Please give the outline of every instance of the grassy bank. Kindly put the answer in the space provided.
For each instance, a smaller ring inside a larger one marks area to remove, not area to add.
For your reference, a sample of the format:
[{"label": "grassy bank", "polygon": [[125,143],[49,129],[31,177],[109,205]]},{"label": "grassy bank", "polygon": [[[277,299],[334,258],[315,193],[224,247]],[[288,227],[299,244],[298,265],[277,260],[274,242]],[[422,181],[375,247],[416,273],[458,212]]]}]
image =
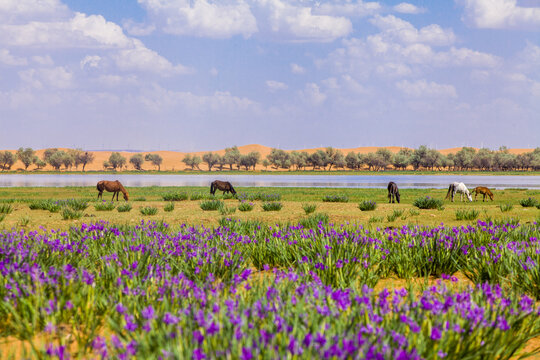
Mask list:
[{"label": "grassy bank", "polygon": [[[386,189],[284,188],[237,188],[238,193],[254,206],[252,211],[241,212],[237,208],[240,204],[239,200],[217,195],[228,211],[202,211],[200,204],[209,196],[207,187],[147,187],[129,188],[131,209],[127,212],[119,212],[117,208],[123,201],[117,202],[112,210],[103,209],[96,200],[97,192],[94,187],[81,187],[47,188],[35,187],[33,188],[0,188],[0,206],[2,202],[12,208],[9,214],[4,214],[0,229],[43,226],[47,228],[58,228],[65,229],[82,222],[92,222],[103,220],[118,224],[130,224],[137,223],[144,219],[162,220],[172,225],[182,223],[216,225],[223,216],[246,220],[255,220],[265,223],[295,223],[307,218],[303,205],[308,203],[316,206],[315,214],[327,214],[330,222],[343,223],[367,224],[375,227],[398,226],[405,224],[438,225],[442,222],[449,225],[467,224],[477,219],[489,220],[518,219],[523,223],[536,221],[540,215],[540,211],[535,207],[522,207],[519,202],[530,197],[540,199],[540,190],[509,189],[494,191],[495,201],[484,202],[480,201],[468,202],[460,202],[458,195],[455,203],[445,200],[442,209],[421,210],[412,205],[416,199],[426,197],[443,200],[447,190],[435,189],[401,189],[401,204],[388,204]],[[64,220],[61,211],[55,213],[45,210],[31,210],[29,205],[38,200],[49,200],[54,201],[76,199],[87,201],[88,205],[79,218]],[[261,194],[278,200],[283,205],[280,211],[263,211],[263,201],[253,199]],[[358,204],[365,201],[374,201],[377,205],[374,211],[360,211]],[[478,214],[465,220],[458,220],[457,212]],[[144,208],[156,208],[156,215],[143,215],[140,210]],[[343,197],[347,202],[323,202],[324,197],[330,198]],[[188,200],[174,201],[171,211],[171,201],[166,201],[171,195]],[[113,194],[104,192],[104,199],[109,202]],[[502,212],[501,207],[507,207],[507,211]]]}]

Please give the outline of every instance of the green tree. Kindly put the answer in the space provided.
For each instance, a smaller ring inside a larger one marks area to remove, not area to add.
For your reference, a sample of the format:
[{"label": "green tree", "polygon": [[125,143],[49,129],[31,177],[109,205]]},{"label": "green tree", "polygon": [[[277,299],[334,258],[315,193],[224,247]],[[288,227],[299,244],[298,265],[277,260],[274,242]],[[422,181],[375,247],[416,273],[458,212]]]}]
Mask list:
[{"label": "green tree", "polygon": [[346,162],[342,152],[339,150],[335,149],[331,147],[327,147],[325,150],[327,161],[327,165],[329,166],[328,170],[330,171],[331,170],[333,166],[337,168],[341,168],[345,166]]},{"label": "green tree", "polygon": [[82,152],[77,155],[77,161],[80,162],[78,163],[83,165],[82,170],[84,173],[86,165],[92,163],[94,160],[94,154],[91,152],[85,151],[84,153]]},{"label": "green tree", "polygon": [[145,160],[150,162],[155,166],[157,166],[158,170],[159,171],[160,171],[160,167],[163,161],[162,157],[158,154],[149,154],[151,153],[147,154],[146,153]]},{"label": "green tree", "polygon": [[284,150],[272,148],[270,154],[268,154],[266,158],[267,158],[271,165],[274,169],[280,169],[278,168],[288,169],[290,168],[292,164],[291,165],[290,155],[286,152]]},{"label": "green tree", "polygon": [[22,147],[17,150],[17,158],[24,164],[25,168],[25,170],[27,170],[29,166],[36,163],[37,159],[35,152],[32,148],[22,148]]},{"label": "green tree", "polygon": [[59,171],[62,165],[63,165],[67,168],[72,162],[71,158],[65,151],[61,150],[56,150],[56,151],[48,155],[48,162],[55,170]]},{"label": "green tree", "polygon": [[123,156],[118,152],[113,152],[110,156],[108,160],[109,165],[115,170],[122,169],[126,164],[126,158]]},{"label": "green tree", "polygon": [[202,161],[200,157],[196,155],[192,156],[190,154],[186,154],[183,160],[182,161],[185,165],[190,167],[192,171],[196,168],[200,170],[199,166]]},{"label": "green tree", "polygon": [[43,154],[43,159],[46,163],[50,163],[49,160],[51,156],[55,153],[59,151],[57,148],[48,148],[50,149],[46,149]]},{"label": "green tree", "polygon": [[481,148],[474,156],[473,158],[472,165],[476,168],[480,169],[481,170],[491,170],[493,165],[494,156],[493,152],[489,149],[485,148]]},{"label": "green tree", "polygon": [[211,171],[212,167],[220,162],[221,155],[210,152],[207,152],[209,153],[205,153],[202,158],[203,162],[206,162],[208,166],[208,170]]},{"label": "green tree", "polygon": [[377,160],[378,164],[377,164],[379,169],[386,169],[391,162],[392,160],[393,155],[391,151],[385,148],[379,148],[375,153]]},{"label": "green tree", "polygon": [[469,147],[464,147],[454,155],[454,165],[462,170],[471,169],[473,166],[473,160],[476,153],[476,149]]},{"label": "green tree", "polygon": [[142,165],[144,162],[145,161],[142,155],[142,154],[137,153],[139,154],[134,154],[134,155],[130,157],[129,161],[133,166],[135,169],[141,171],[142,169]]},{"label": "green tree", "polygon": [[233,170],[233,165],[239,165],[241,155],[239,150],[237,146],[236,145],[231,148],[227,148],[225,149],[225,153],[223,157],[223,163],[230,166],[230,170]]},{"label": "green tree", "polygon": [[358,154],[351,151],[351,152],[348,153],[345,158],[346,167],[352,170],[357,170],[360,168],[361,164]]},{"label": "green tree", "polygon": [[17,156],[9,151],[3,151],[5,152],[0,152],[0,166],[2,167],[2,171],[6,170],[10,170],[13,165],[16,161],[17,160]]}]

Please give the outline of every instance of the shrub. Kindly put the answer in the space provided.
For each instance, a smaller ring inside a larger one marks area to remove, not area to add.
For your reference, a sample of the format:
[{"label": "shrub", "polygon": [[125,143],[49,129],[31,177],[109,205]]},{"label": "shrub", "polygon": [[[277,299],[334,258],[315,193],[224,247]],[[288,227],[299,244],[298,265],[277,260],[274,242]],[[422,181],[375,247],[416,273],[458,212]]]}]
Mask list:
[{"label": "shrub", "polygon": [[209,200],[204,200],[200,202],[200,206],[202,210],[207,211],[215,211],[219,209],[224,206],[224,205],[223,201],[216,199],[213,199]]},{"label": "shrub", "polygon": [[322,201],[325,202],[340,202],[345,203],[349,201],[349,199],[347,195],[339,194],[337,195],[327,195],[323,197]]},{"label": "shrub", "polygon": [[20,218],[18,224],[21,227],[26,227],[30,222],[30,217],[28,216],[24,216]]},{"label": "shrub", "polygon": [[522,207],[537,207],[535,206],[539,205],[538,200],[537,200],[534,198],[529,197],[528,199],[524,199],[520,200],[520,205],[521,203]]},{"label": "shrub", "polygon": [[131,204],[127,203],[118,206],[117,209],[118,212],[129,212],[133,209],[132,208]]},{"label": "shrub", "polygon": [[61,205],[56,202],[52,202],[51,200],[51,202],[47,204],[46,210],[47,210],[52,213],[56,213],[60,211],[62,209]]},{"label": "shrub", "polygon": [[146,198],[144,197],[136,197],[138,198],[134,198],[133,201],[146,201]]},{"label": "shrub", "polygon": [[143,215],[153,215],[157,214],[158,210],[156,207],[147,206],[145,207],[140,208],[140,213]]},{"label": "shrub", "polygon": [[325,213],[319,213],[310,216],[306,218],[299,221],[299,223],[302,227],[307,229],[312,228],[317,228],[320,224],[327,225],[329,222],[329,215]]},{"label": "shrub", "polygon": [[503,204],[499,205],[499,207],[502,213],[503,212],[508,212],[512,210],[513,209],[513,205],[509,203],[505,204]]},{"label": "shrub", "polygon": [[381,216],[373,216],[369,218],[368,223],[382,222],[383,221],[383,217]]},{"label": "shrub", "polygon": [[82,217],[83,213],[82,211],[79,211],[69,207],[64,207],[62,211],[62,218],[65,220],[74,219],[78,219]]},{"label": "shrub", "polygon": [[238,198],[240,202],[249,201],[255,201],[257,200],[269,202],[272,201],[277,201],[281,200],[281,194],[272,194],[262,193],[250,194],[243,192],[241,193],[237,193],[236,197]]},{"label": "shrub", "polygon": [[163,195],[163,200],[166,201],[181,201],[188,200],[188,194],[184,192],[182,193],[170,193]]},{"label": "shrub", "polygon": [[417,210],[412,208],[408,210],[410,211],[409,212],[410,216],[417,216],[421,213]]},{"label": "shrub", "polygon": [[262,206],[261,204],[263,210],[266,211],[279,211],[281,210],[283,205],[282,204],[281,202],[271,201],[267,202],[263,202]]},{"label": "shrub", "polygon": [[195,200],[209,199],[211,195],[198,192],[199,193],[194,193],[190,194],[190,200],[194,201]]},{"label": "shrub", "polygon": [[443,209],[443,201],[441,200],[432,198],[428,196],[424,197],[426,198],[418,198],[413,202],[413,206],[415,206],[419,208],[420,209]]},{"label": "shrub", "polygon": [[253,203],[243,202],[238,206],[238,210],[244,212],[252,211],[254,207],[254,205]]},{"label": "shrub", "polygon": [[479,211],[475,209],[468,209],[470,210],[464,209],[459,209],[455,211],[455,214],[456,220],[475,220],[479,215]]},{"label": "shrub", "polygon": [[388,214],[387,216],[387,220],[388,222],[392,222],[394,221],[403,214],[403,210],[399,210],[395,209],[392,214]]},{"label": "shrub", "polygon": [[107,202],[103,201],[105,202],[95,204],[94,207],[96,211],[111,211],[115,209],[115,204],[112,202]]},{"label": "shrub", "polygon": [[164,211],[168,212],[172,212],[174,210],[175,206],[173,202],[169,202],[169,203],[165,205],[164,210]]},{"label": "shrub", "polygon": [[370,200],[370,201],[365,200],[367,201],[362,201],[362,202],[358,204],[358,208],[362,211],[371,211],[375,210],[377,206],[376,202]]},{"label": "shrub", "polygon": [[89,205],[87,201],[82,199],[69,199],[67,200],[62,200],[58,201],[58,205],[59,205],[63,207],[68,207],[75,211],[82,211],[86,209]]},{"label": "shrub", "polygon": [[7,204],[1,204],[0,207],[0,214],[9,214],[13,211],[13,207],[11,205]]},{"label": "shrub", "polygon": [[226,200],[235,198],[235,195],[228,193],[224,193],[222,196],[223,199]]},{"label": "shrub", "polygon": [[305,203],[301,205],[303,206],[302,207],[305,212],[306,215],[308,215],[316,211],[317,205],[315,204]]},{"label": "shrub", "polygon": [[236,212],[236,207],[232,206],[231,207],[223,206],[220,208],[219,209],[219,213],[222,215],[230,215]]}]

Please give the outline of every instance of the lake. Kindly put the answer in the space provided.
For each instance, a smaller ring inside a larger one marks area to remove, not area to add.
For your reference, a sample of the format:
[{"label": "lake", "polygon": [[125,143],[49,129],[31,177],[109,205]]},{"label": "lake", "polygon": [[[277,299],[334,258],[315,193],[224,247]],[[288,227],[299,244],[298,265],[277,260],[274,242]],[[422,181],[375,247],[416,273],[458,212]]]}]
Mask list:
[{"label": "lake", "polygon": [[341,188],[375,188],[386,187],[389,181],[395,181],[400,188],[447,188],[450,183],[455,181],[463,182],[470,188],[481,185],[498,189],[512,188],[533,189],[540,189],[540,176],[535,176],[443,175],[229,175],[220,173],[213,175],[177,175],[89,174],[85,175],[77,174],[70,175],[52,174],[8,174],[0,175],[0,187],[56,187],[79,186],[94,186],[100,180],[118,180],[128,187],[163,186],[209,186],[210,182],[216,179],[232,182],[234,186],[241,187],[318,187]]}]

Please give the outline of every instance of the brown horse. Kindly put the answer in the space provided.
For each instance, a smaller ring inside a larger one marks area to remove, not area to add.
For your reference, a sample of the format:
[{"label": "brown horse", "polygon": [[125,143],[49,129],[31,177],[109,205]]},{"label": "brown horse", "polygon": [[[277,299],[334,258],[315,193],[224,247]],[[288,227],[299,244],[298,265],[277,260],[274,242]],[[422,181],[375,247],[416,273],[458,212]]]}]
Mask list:
[{"label": "brown horse", "polygon": [[480,186],[475,188],[471,191],[471,195],[473,192],[475,195],[475,201],[476,199],[478,194],[482,194],[483,196],[483,202],[485,201],[486,195],[493,201],[493,193],[486,187],[485,187]]},{"label": "brown horse", "polygon": [[236,195],[236,192],[231,183],[224,181],[216,180],[211,183],[210,190],[210,194],[215,195],[216,188],[217,189],[223,191],[224,193],[228,193],[229,191],[234,195]]},{"label": "brown horse", "polygon": [[394,197],[396,201],[397,200],[398,203],[400,203],[400,196],[397,184],[391,181],[392,182],[389,182],[387,187],[388,191],[388,193],[389,203],[394,203]]},{"label": "brown horse", "polygon": [[118,180],[114,181],[110,181],[104,180],[103,181],[99,181],[97,184],[97,190],[99,191],[97,199],[102,198],[103,191],[105,190],[109,192],[113,192],[112,202],[114,200],[115,194],[117,202],[118,200],[119,191],[123,193],[124,200],[128,201],[129,199],[129,195],[125,188],[123,186]]}]

